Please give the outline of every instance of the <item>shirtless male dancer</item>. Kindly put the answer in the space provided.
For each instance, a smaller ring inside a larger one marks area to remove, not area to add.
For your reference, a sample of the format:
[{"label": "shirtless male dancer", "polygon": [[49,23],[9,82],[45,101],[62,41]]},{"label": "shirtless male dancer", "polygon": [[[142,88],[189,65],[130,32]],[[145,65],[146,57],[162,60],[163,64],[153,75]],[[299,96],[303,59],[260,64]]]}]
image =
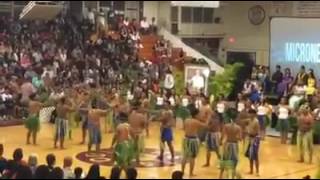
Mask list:
[{"label": "shirtless male dancer", "polygon": [[60,142],[60,149],[64,149],[64,144],[65,136],[67,135],[68,131],[68,123],[69,125],[67,114],[70,112],[74,111],[74,108],[69,106],[66,102],[66,100],[65,98],[61,98],[57,104],[56,107],[56,111],[57,115],[55,121],[55,126],[56,130],[54,140],[54,148],[57,148],[57,144],[59,140]]},{"label": "shirtless male dancer", "polygon": [[[118,125],[122,122],[128,122],[128,118],[130,110],[130,105],[129,107],[128,101],[127,103],[123,97],[117,97],[111,104],[111,106],[114,111],[114,116],[113,123],[114,129],[116,129]],[[112,142],[112,147],[115,143],[116,137],[114,135]]]},{"label": "shirtless male dancer", "polygon": [[98,108],[98,103],[97,99],[93,99],[91,103],[91,108],[88,108],[88,127],[89,135],[88,150],[90,153],[92,146],[92,145],[96,145],[96,152],[99,152],[102,141],[101,124],[100,120],[103,116],[104,118],[108,112],[107,110],[103,110]]},{"label": "shirtless male dancer", "polygon": [[173,131],[172,129],[174,125],[174,116],[172,111],[170,108],[170,103],[169,101],[165,101],[164,105],[164,109],[161,114],[160,117],[161,126],[160,127],[160,134],[161,138],[160,149],[160,154],[159,158],[162,163],[164,158],[164,152],[165,144],[166,142],[168,146],[171,154],[171,162],[174,162],[175,158],[174,149],[174,147],[172,143],[173,139]]},{"label": "shirtless male dancer", "polygon": [[305,108],[303,108],[300,112],[298,116],[298,130],[297,143],[299,151],[300,158],[299,162],[302,163],[304,163],[304,157],[305,153],[308,153],[309,157],[309,161],[310,165],[312,163],[313,151],[313,130],[312,130],[314,123],[314,118],[312,114],[309,109]]},{"label": "shirtless male dancer", "polygon": [[28,109],[29,114],[27,119],[25,123],[25,127],[26,127],[28,131],[27,136],[27,144],[30,144],[30,139],[32,135],[33,142],[33,146],[37,144],[37,135],[40,129],[40,125],[39,114],[40,111],[43,106],[43,104],[35,100],[35,95],[31,95],[30,98],[29,102]]},{"label": "shirtless male dancer", "polygon": [[185,133],[185,137],[183,141],[183,149],[182,170],[183,175],[185,171],[185,167],[188,161],[190,164],[190,177],[195,176],[194,174],[195,160],[197,158],[199,151],[199,145],[198,133],[200,128],[202,128],[206,127],[206,124],[201,122],[198,118],[199,114],[199,110],[193,105],[191,106],[190,107],[190,111],[192,118],[187,119],[185,122],[185,130],[184,128]]},{"label": "shirtless male dancer", "polygon": [[116,135],[114,151],[114,157],[113,157],[115,161],[117,166],[124,170],[125,170],[130,166],[133,158],[133,143],[130,134],[130,126],[128,123],[124,122],[121,122],[116,129]]},{"label": "shirtless male dancer", "polygon": [[257,118],[257,115],[255,110],[249,110],[249,112],[250,120],[247,128],[247,132],[249,140],[249,143],[248,148],[246,152],[246,157],[249,159],[250,163],[250,174],[253,174],[253,168],[255,163],[257,177],[258,175],[259,177],[259,156],[260,136],[260,126],[259,122]]},{"label": "shirtless male dancer", "polygon": [[221,130],[221,126],[222,126],[219,118],[216,112],[213,112],[208,123],[208,130],[206,138],[207,152],[206,163],[204,166],[204,167],[208,167],[210,166],[211,152],[216,152],[217,157],[220,162],[221,155],[220,154],[220,148]]},{"label": "shirtless male dancer", "polygon": [[[236,176],[236,170],[238,163],[239,157],[238,159],[239,152],[239,148],[238,144],[241,139],[241,127],[234,122],[234,119],[236,119],[236,115],[232,115],[230,119],[230,123],[225,124],[223,128],[222,136],[222,140],[224,145],[224,148],[220,172],[220,180],[221,178],[222,180],[225,169],[231,169],[232,171],[232,178],[234,179]],[[234,109],[230,109],[227,111],[231,111],[229,113],[235,114]]]},{"label": "shirtless male dancer", "polygon": [[[207,98],[203,98],[202,103],[202,105],[199,109],[199,119],[202,123],[206,123],[207,124],[212,115],[213,111],[210,104],[209,103],[209,99]],[[206,138],[207,132],[207,127],[203,128],[202,127],[199,131],[199,138],[201,142],[204,142]]]},{"label": "shirtless male dancer", "polygon": [[130,125],[130,132],[131,136],[133,139],[133,148],[135,156],[136,161],[139,166],[140,162],[140,155],[144,150],[144,131],[146,128],[147,123],[147,119],[146,115],[140,112],[140,102],[137,101],[133,106],[132,108],[132,112],[130,114],[128,118],[128,121]]},{"label": "shirtless male dancer", "polygon": [[247,136],[246,133],[246,128],[248,124],[249,119],[248,110],[250,109],[246,103],[246,99],[244,98],[242,94],[238,94],[238,98],[237,107],[238,115],[236,120],[236,124],[237,124],[241,127],[242,133],[241,138],[243,142],[244,146],[245,145]]}]

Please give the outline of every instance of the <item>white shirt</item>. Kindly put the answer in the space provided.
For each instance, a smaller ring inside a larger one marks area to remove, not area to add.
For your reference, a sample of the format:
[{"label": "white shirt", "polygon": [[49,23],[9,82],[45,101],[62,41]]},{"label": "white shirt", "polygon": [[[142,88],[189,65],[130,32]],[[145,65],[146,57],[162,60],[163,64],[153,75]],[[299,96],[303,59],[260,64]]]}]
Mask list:
[{"label": "white shirt", "polygon": [[245,108],[245,104],[241,102],[239,104],[238,102],[238,107],[237,108],[238,112],[242,112]]},{"label": "white shirt", "polygon": [[127,93],[127,98],[129,101],[134,99],[134,97],[129,90]]},{"label": "white shirt", "polygon": [[129,25],[129,21],[124,20],[123,23],[126,27],[127,26]]},{"label": "white shirt", "polygon": [[156,104],[160,106],[164,104],[164,98],[162,97],[157,97],[157,103]]},{"label": "white shirt", "polygon": [[281,119],[288,119],[289,115],[289,110],[287,108],[283,107],[280,106],[279,109],[279,114],[278,118]]},{"label": "white shirt", "polygon": [[225,104],[223,103],[218,103],[217,105],[217,109],[218,113],[224,113],[225,111]]},{"label": "white shirt", "polygon": [[60,53],[60,59],[62,62],[66,62],[67,56],[65,53]]},{"label": "white shirt", "polygon": [[195,102],[195,105],[197,109],[200,109],[202,107],[202,103],[201,99],[197,99]]},{"label": "white shirt", "polygon": [[175,101],[174,97],[170,97],[169,100],[171,106],[175,106]]},{"label": "white shirt", "polygon": [[189,105],[189,101],[188,98],[183,98],[182,101],[182,105],[183,107],[187,107]]},{"label": "white shirt", "polygon": [[4,94],[1,94],[2,101],[6,101],[12,99],[13,96],[11,94],[7,94],[3,93]]},{"label": "white shirt", "polygon": [[140,40],[140,36],[139,33],[134,34],[136,35],[132,34],[130,36],[133,41],[137,41]]},{"label": "white shirt", "polygon": [[50,78],[52,79],[56,76],[55,75],[54,71],[50,70],[52,71],[46,70],[45,70],[41,76],[41,78],[44,78],[47,73],[48,73]]},{"label": "white shirt", "polygon": [[257,114],[261,116],[263,116],[267,114],[267,108],[264,106],[260,106],[256,109],[258,110]]},{"label": "white shirt", "polygon": [[150,24],[146,21],[142,20],[140,23],[140,25],[141,27],[146,29],[150,27]]},{"label": "white shirt", "polygon": [[93,12],[91,11],[92,12],[88,12],[88,19],[89,19],[91,23],[95,24],[95,17]]},{"label": "white shirt", "polygon": [[64,179],[74,179],[75,177],[75,176],[71,168],[65,168],[63,169],[64,175]]}]

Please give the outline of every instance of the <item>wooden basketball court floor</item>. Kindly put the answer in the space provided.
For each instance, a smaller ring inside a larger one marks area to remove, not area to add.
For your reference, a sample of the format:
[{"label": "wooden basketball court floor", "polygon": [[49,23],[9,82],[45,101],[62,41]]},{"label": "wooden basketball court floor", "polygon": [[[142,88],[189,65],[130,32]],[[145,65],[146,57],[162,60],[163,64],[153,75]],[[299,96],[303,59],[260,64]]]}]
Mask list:
[{"label": "wooden basketball court floor", "polygon": [[[287,145],[281,145],[279,139],[269,137],[263,142],[262,142],[260,154],[261,158],[261,168],[260,177],[253,176],[247,174],[249,163],[243,154],[243,150],[241,150],[240,159],[238,170],[243,178],[249,179],[260,178],[280,179],[281,178],[300,178],[308,174],[313,177],[316,172],[318,163],[317,158],[319,154],[319,147],[316,147],[314,160],[313,164],[303,164],[297,163],[297,151],[295,146]],[[26,129],[22,126],[4,127],[0,128],[0,142],[4,144],[6,157],[12,157],[13,150],[20,147],[24,149],[24,158],[26,161],[31,153],[35,153],[38,155],[40,164],[45,163],[45,158],[48,153],[54,153],[57,158],[57,165],[62,165],[64,156],[70,156],[74,157],[74,162],[73,167],[82,166],[86,172],[91,164],[75,158],[80,152],[86,152],[87,146],[85,145],[79,145],[81,138],[81,128],[74,129],[73,134],[73,140],[66,140],[66,150],[54,149],[53,146],[53,139],[54,129],[53,125],[46,124],[42,124],[38,140],[39,145],[35,146],[25,144]],[[203,168],[202,166],[205,162],[205,147],[202,147],[198,158],[196,162],[195,174],[198,175],[193,178],[211,179],[218,178],[219,174],[215,155],[213,153],[211,167],[207,168]],[[181,164],[177,162],[174,166],[158,167],[138,168],[138,177],[144,179],[170,178],[173,171],[181,169]],[[155,122],[150,125],[150,137],[146,139],[146,147],[156,149],[158,152],[159,144],[159,124]],[[181,152],[181,141],[183,136],[183,132],[179,127],[175,131],[175,139],[174,143],[177,152]],[[107,133],[103,135],[103,141],[102,148],[106,148],[110,147],[112,135]],[[102,175],[108,177],[110,173],[111,166],[101,166]],[[150,154],[142,158],[142,160],[148,158],[157,162],[155,153],[151,156]],[[187,166],[186,172],[190,171],[188,166]],[[189,174],[186,174],[185,178],[189,178]]]}]

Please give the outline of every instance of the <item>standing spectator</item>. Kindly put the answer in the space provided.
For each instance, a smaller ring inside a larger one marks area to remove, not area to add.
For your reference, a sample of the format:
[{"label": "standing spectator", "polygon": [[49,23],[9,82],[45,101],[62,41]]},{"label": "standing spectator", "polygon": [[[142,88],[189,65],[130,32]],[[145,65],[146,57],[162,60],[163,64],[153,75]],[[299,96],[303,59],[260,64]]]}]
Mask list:
[{"label": "standing spectator", "polygon": [[307,85],[308,77],[307,72],[306,74],[305,66],[301,66],[300,71],[297,75],[295,81],[295,86],[296,84]]},{"label": "standing spectator", "polygon": [[291,70],[288,68],[286,68],[285,71],[285,73],[281,83],[279,84],[278,85],[277,90],[277,94],[280,96],[278,97],[287,96],[291,88],[292,84],[293,80],[294,82],[294,78],[291,74]]},{"label": "standing spectator", "polygon": [[144,16],[140,22],[140,32],[144,35],[148,34],[150,29],[148,28],[150,28],[150,24],[147,22],[147,18],[145,17]]},{"label": "standing spectator", "polygon": [[73,162],[73,161],[72,157],[65,157],[64,160],[63,169],[64,175],[64,179],[73,179],[75,178],[75,174],[73,172],[72,167],[71,169]]},{"label": "standing spectator", "polygon": [[92,8],[90,8],[88,14],[88,19],[90,23],[90,25],[94,26],[95,24],[95,15]]},{"label": "standing spectator", "polygon": [[152,33],[157,34],[157,26],[155,21],[156,21],[155,17],[152,17],[150,28]]},{"label": "standing spectator", "polygon": [[274,72],[271,79],[273,84],[273,92],[277,91],[276,90],[276,87],[278,87],[278,84],[281,83],[281,82],[283,78],[283,73],[281,71],[281,67],[282,66],[278,65],[276,67],[276,72]]}]

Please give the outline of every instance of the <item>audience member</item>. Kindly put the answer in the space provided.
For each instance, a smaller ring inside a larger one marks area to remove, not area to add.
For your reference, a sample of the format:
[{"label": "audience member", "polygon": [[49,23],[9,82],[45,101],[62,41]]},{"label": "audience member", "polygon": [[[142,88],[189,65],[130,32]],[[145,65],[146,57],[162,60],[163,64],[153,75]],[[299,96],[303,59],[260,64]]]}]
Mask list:
[{"label": "audience member", "polygon": [[100,166],[97,164],[95,164],[91,166],[86,177],[86,179],[100,179]]},{"label": "audience member", "polygon": [[64,177],[63,170],[61,168],[57,167],[56,167],[50,172],[49,179],[64,179]]},{"label": "audience member", "polygon": [[71,169],[73,162],[73,161],[72,157],[65,157],[64,160],[63,169],[64,175],[64,179],[73,179],[75,178],[75,174],[73,172],[72,167]]},{"label": "audience member", "polygon": [[56,163],[56,158],[54,154],[48,154],[46,158],[47,165],[50,172],[52,172]]},{"label": "audience member", "polygon": [[2,173],[6,167],[7,163],[7,160],[3,157],[4,151],[4,149],[3,144],[0,144],[0,174],[2,174]]},{"label": "audience member", "polygon": [[17,179],[33,179],[33,175],[31,170],[30,167],[26,166],[24,166],[20,165],[18,168],[18,170],[14,178]]},{"label": "audience member", "polygon": [[111,170],[110,179],[120,179],[121,173],[121,169],[118,167],[113,167]]},{"label": "audience member", "polygon": [[20,148],[19,148],[15,150],[13,154],[13,158],[14,162],[18,165],[21,165],[25,166],[28,164],[24,161],[23,160],[23,150]]},{"label": "audience member", "polygon": [[126,170],[126,173],[127,179],[137,179],[137,174],[138,176],[137,171],[135,168],[130,168]]},{"label": "audience member", "polygon": [[79,167],[75,168],[74,172],[75,176],[75,179],[83,179],[83,169]]},{"label": "audience member", "polygon": [[28,165],[30,168],[32,172],[33,177],[34,176],[36,172],[38,163],[38,158],[36,154],[31,154],[29,157],[28,161]]},{"label": "audience member", "polygon": [[141,34],[145,35],[145,34],[149,33],[150,27],[150,25],[148,21],[147,23],[147,18],[145,17],[143,17],[140,23],[140,30]]},{"label": "audience member", "polygon": [[183,173],[180,171],[174,171],[172,174],[172,179],[183,179]]},{"label": "audience member", "polygon": [[44,165],[40,165],[40,167],[39,165],[37,169],[36,169],[34,178],[37,179],[49,179],[50,174],[50,170],[49,170],[48,166]]}]

